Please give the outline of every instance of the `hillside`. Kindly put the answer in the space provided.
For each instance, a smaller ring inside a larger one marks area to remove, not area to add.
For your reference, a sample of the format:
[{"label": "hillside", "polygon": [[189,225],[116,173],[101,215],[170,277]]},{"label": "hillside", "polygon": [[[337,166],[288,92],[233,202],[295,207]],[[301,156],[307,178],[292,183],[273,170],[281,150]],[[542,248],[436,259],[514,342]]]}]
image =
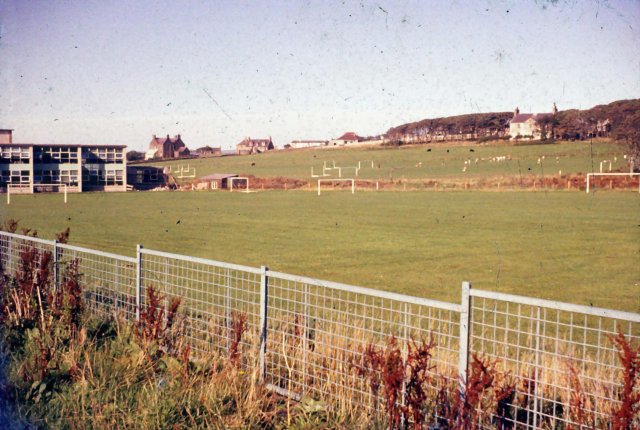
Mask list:
[{"label": "hillside", "polygon": [[[640,127],[640,99],[618,100],[605,105],[598,105],[586,110],[571,109],[558,112],[555,116],[549,118],[548,123],[554,130],[555,138],[580,140],[596,136],[607,137],[625,141],[637,140]],[[476,140],[485,137],[503,137],[508,134],[509,121],[513,116],[513,112],[491,112],[487,113],[470,114],[421,120],[396,126],[389,129],[386,134],[388,138],[406,141],[425,142],[433,140]]]}]

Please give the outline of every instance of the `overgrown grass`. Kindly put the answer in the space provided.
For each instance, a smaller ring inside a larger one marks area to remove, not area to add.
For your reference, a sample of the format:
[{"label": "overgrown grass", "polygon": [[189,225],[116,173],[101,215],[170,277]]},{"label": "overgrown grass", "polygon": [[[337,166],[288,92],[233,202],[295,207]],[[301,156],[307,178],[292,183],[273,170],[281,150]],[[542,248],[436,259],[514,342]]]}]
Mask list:
[{"label": "overgrown grass", "polygon": [[129,193],[125,194],[94,193],[70,195],[66,206],[59,195],[35,195],[13,196],[11,205],[1,202],[1,217],[18,219],[37,230],[42,238],[54,238],[54,233],[70,226],[74,232],[73,244],[133,256],[136,242],[148,248],[254,266],[266,265],[275,270],[424,297],[456,302],[460,301],[460,282],[469,280],[478,288],[638,312],[640,308],[640,272],[638,246],[640,235],[640,200],[637,193],[609,191],[590,194],[574,192],[394,192],[328,192],[320,196],[304,192],[271,191],[251,194],[216,192]]}]

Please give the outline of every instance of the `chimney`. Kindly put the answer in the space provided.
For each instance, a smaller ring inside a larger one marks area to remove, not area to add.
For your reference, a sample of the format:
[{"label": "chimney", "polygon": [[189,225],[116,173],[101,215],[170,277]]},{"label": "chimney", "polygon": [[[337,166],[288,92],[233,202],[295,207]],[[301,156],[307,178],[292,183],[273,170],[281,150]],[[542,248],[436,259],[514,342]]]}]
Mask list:
[{"label": "chimney", "polygon": [[177,134],[177,139],[180,139],[181,137],[181,135],[179,134]]},{"label": "chimney", "polygon": [[555,102],[554,101],[553,106],[552,112],[554,115],[558,113],[558,110]]},{"label": "chimney", "polygon": [[517,116],[520,112],[519,108],[517,106],[514,111],[514,116]]}]

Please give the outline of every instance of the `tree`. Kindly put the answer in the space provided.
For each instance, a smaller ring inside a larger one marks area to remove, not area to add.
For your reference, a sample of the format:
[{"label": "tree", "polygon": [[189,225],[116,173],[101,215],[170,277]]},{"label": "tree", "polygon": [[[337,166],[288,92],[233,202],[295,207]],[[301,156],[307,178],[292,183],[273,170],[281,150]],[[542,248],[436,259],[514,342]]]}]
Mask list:
[{"label": "tree", "polygon": [[127,161],[135,161],[144,160],[145,155],[144,153],[133,150],[126,152],[126,155]]},{"label": "tree", "polygon": [[620,123],[615,126],[613,133],[614,139],[625,141],[630,149],[630,154],[629,161],[631,168],[635,171],[640,169],[640,111],[635,112],[626,116]]}]

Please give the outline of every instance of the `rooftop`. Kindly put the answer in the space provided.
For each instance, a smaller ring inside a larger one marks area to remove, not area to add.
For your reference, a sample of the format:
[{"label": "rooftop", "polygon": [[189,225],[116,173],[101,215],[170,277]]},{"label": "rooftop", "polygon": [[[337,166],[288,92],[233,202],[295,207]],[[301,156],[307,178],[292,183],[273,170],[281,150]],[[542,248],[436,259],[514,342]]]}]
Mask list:
[{"label": "rooftop", "polygon": [[72,147],[79,148],[77,147],[86,148],[121,148],[123,149],[127,147],[126,145],[116,145],[94,144],[46,144],[24,143],[15,143],[0,143],[0,146],[25,147]]}]

